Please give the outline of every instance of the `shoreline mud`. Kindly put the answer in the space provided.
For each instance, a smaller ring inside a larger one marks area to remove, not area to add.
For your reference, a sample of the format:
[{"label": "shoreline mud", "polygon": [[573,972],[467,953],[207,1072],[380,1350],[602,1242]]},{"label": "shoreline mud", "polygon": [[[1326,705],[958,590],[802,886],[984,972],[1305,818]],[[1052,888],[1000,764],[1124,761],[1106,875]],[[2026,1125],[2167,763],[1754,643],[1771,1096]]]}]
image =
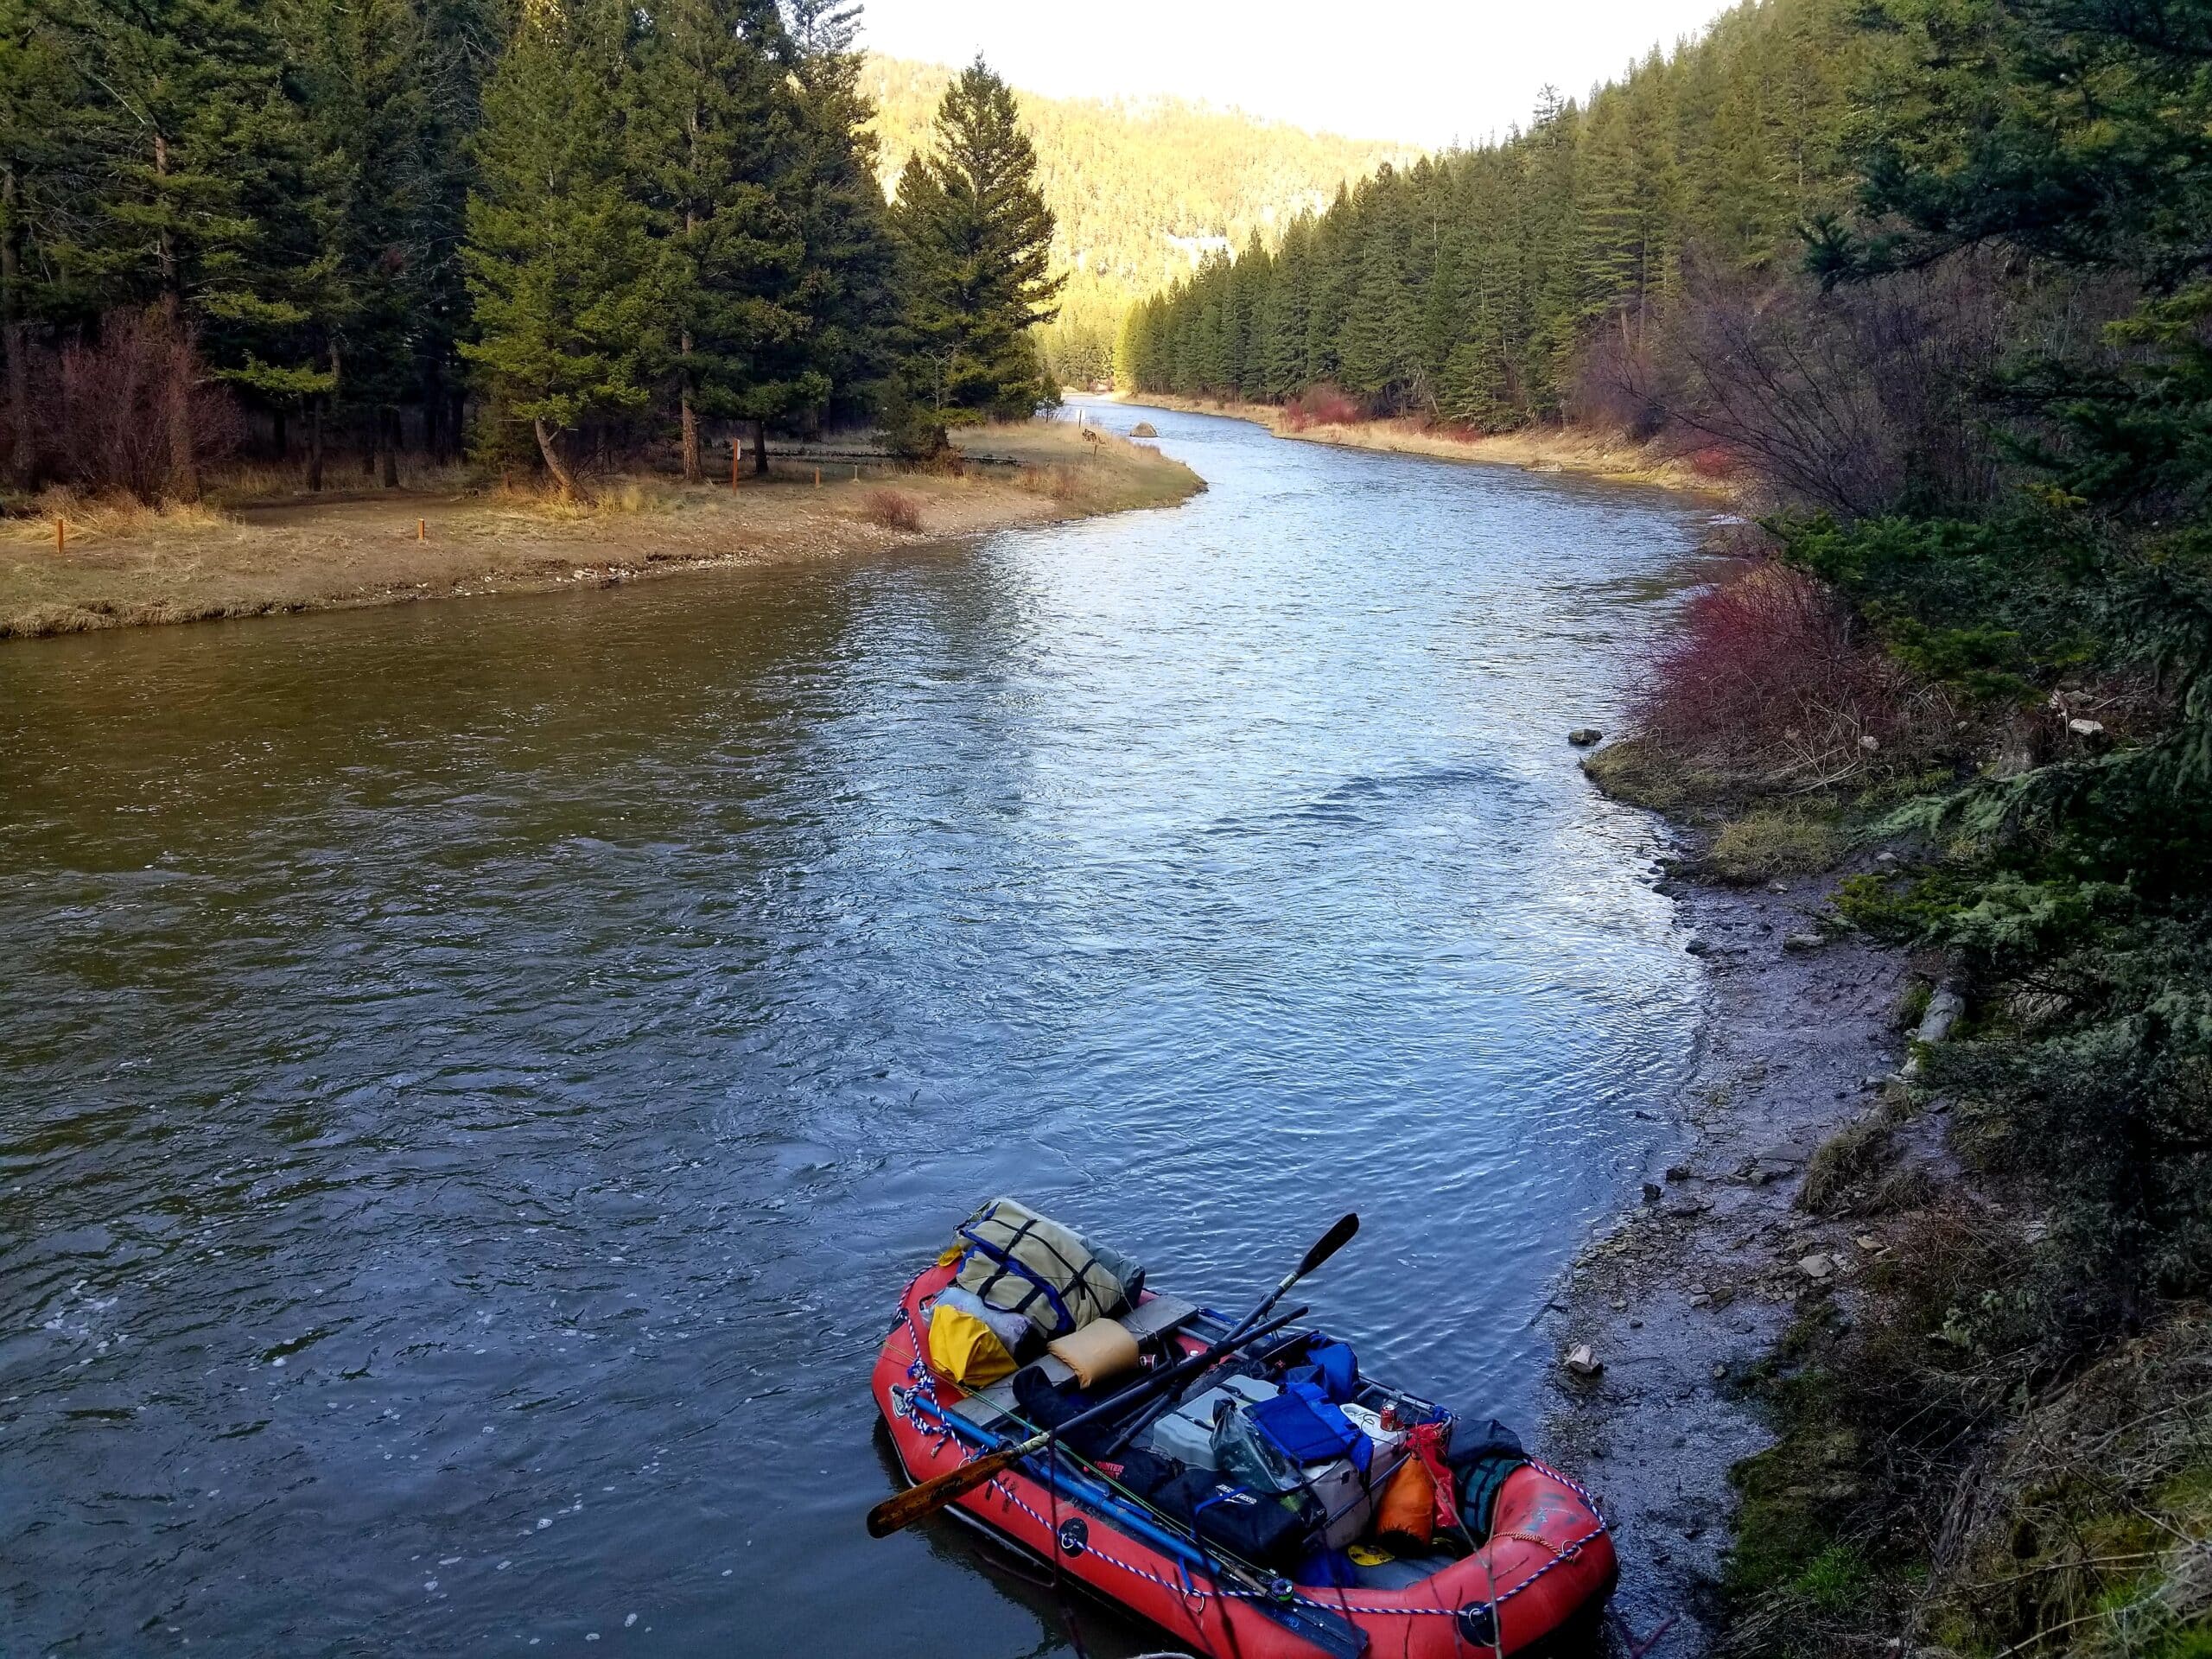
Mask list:
[{"label": "shoreline mud", "polygon": [[61,537],[50,517],[0,521],[0,640],[168,624],[620,584],[701,570],[935,543],[1004,528],[1179,504],[1205,487],[1194,472],[1146,447],[1116,441],[1088,442],[1065,424],[1039,423],[1033,429],[988,428],[975,445],[1012,464],[954,474],[840,463],[783,462],[772,480],[692,486],[658,478],[607,480],[597,506],[569,506],[536,496],[455,486],[257,500],[229,508],[168,512],[90,506]]},{"label": "shoreline mud", "polygon": [[1717,1640],[1716,1600],[1738,1506],[1730,1471],[1775,1441],[1748,1391],[1795,1320],[1818,1301],[1841,1296],[1887,1247],[1865,1224],[1822,1219],[1797,1207],[1809,1161],[1822,1141],[1872,1106],[1903,1059],[1906,1039],[1894,1016],[1913,973],[1909,960],[1848,933],[1811,947],[1826,899],[1848,870],[1748,890],[1669,877],[1686,939],[1711,972],[1709,1014],[1667,1140],[1654,1149],[1639,1205],[1596,1233],[1560,1286],[1547,1324],[1562,1356],[1586,1344],[1602,1369],[1594,1377],[1556,1371],[1544,1443],[1604,1501],[1623,1561],[1616,1607],[1627,1652],[1684,1659],[1712,1650]]},{"label": "shoreline mud", "polygon": [[1650,486],[1704,495],[1720,502],[1735,504],[1739,493],[1728,479],[1702,474],[1685,458],[1587,427],[1541,429],[1467,438],[1406,419],[1293,425],[1287,411],[1276,406],[1148,393],[1115,395],[1129,406],[1147,406],[1245,420],[1263,426],[1277,437],[1376,452],[1419,455],[1457,462],[1507,467],[1541,474],[1569,474],[1620,483]]}]

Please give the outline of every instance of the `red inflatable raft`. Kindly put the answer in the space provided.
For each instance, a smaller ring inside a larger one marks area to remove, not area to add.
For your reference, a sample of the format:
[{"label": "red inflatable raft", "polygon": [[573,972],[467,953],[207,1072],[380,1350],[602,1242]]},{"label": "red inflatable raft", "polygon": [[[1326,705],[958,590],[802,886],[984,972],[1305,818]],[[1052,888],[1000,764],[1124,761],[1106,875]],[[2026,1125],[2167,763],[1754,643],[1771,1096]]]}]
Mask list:
[{"label": "red inflatable raft", "polygon": [[[1062,1447],[1033,1456],[957,1501],[962,1516],[1056,1564],[1067,1577],[1151,1621],[1178,1642],[1219,1659],[1354,1659],[1369,1653],[1403,1659],[1513,1656],[1551,1651],[1594,1624],[1618,1578],[1614,1547],[1594,1499],[1572,1479],[1532,1459],[1512,1470],[1499,1488],[1484,1542],[1471,1553],[1398,1559],[1343,1587],[1306,1586],[1236,1560],[1117,1485],[1106,1473]],[[910,1283],[873,1372],[873,1389],[906,1476],[916,1483],[950,1472],[979,1453],[1028,1436],[1033,1427],[1014,1414],[1006,1386],[966,1392],[931,1368],[926,1328],[933,1298],[954,1279],[955,1268],[940,1264]],[[1155,1339],[1192,1353],[1227,1327],[1212,1313],[1147,1294],[1137,1312],[1154,1313]],[[1369,1380],[1361,1386],[1363,1404],[1434,1413],[1433,1405]]]}]

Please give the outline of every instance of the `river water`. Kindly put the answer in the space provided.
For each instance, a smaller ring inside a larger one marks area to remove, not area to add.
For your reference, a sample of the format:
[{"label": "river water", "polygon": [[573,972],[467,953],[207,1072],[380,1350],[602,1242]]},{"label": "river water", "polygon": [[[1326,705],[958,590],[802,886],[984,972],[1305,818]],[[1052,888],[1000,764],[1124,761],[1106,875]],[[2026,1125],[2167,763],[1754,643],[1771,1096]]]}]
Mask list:
[{"label": "river water", "polygon": [[[1020,1566],[946,1523],[874,1544],[860,1516],[891,1484],[865,1382],[899,1288],[981,1198],[1018,1193],[1149,1261],[1156,1281],[1230,1306],[1252,1299],[1343,1209],[1366,1226],[1301,1297],[1376,1370],[1462,1406],[1529,1418],[1550,1351],[1536,1321],[1586,1227],[1624,1200],[1696,1038],[1701,983],[1651,882],[1656,832],[1580,778],[1563,731],[1606,721],[1704,515],[1655,493],[1280,442],[1235,422],[1106,406],[1109,425],[1149,418],[1212,486],[1185,506],[861,558],[684,577],[618,590],[137,632],[0,648],[0,1653],[884,1655],[990,1659],[1070,1649],[1065,1612]],[[1144,1633],[1084,1609],[1075,1637],[1092,1654],[1135,1651]]]}]

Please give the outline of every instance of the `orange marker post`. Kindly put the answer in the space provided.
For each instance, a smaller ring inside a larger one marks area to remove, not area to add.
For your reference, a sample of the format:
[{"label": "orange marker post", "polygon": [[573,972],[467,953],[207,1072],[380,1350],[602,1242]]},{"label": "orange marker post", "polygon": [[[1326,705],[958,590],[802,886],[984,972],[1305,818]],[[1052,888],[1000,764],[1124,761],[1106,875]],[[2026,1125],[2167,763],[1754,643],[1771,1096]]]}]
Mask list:
[{"label": "orange marker post", "polygon": [[67,522],[65,518],[57,517],[55,523],[55,542],[57,553],[66,553],[67,531]]},{"label": "orange marker post", "polygon": [[418,518],[418,542],[427,542],[427,526],[425,518]]},{"label": "orange marker post", "polygon": [[814,470],[814,487],[818,489],[821,486],[821,469],[817,466]]}]

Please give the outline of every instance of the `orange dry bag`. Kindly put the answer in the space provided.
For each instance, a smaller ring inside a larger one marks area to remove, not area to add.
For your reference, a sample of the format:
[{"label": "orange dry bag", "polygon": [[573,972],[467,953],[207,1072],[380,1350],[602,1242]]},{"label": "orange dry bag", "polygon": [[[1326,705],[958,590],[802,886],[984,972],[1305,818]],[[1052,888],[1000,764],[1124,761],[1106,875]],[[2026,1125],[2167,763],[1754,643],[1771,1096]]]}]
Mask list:
[{"label": "orange dry bag", "polygon": [[1412,1551],[1425,1549],[1433,1541],[1436,1504],[1434,1479],[1420,1457],[1408,1457],[1400,1465],[1386,1487],[1376,1513],[1376,1531],[1378,1539],[1395,1547],[1409,1547]]}]

